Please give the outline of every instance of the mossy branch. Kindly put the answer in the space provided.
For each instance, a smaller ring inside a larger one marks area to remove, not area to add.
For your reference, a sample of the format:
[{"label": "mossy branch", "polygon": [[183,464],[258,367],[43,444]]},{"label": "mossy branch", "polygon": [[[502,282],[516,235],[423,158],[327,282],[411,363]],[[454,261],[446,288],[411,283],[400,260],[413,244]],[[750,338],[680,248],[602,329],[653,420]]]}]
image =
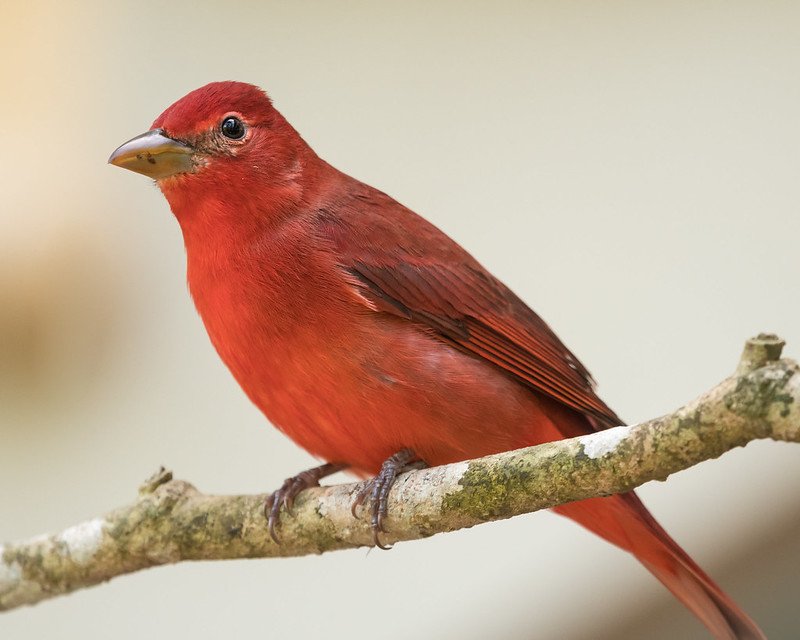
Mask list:
[{"label": "mossy branch", "polygon": [[[636,425],[402,475],[392,491],[384,543],[416,539],[554,506],[571,501],[630,490],[650,480],[658,480],[759,438],[800,442],[800,376],[795,361],[779,360],[783,341],[774,336],[762,335],[748,341],[735,375],[672,414]],[[369,523],[351,516],[350,505],[360,485],[355,483],[309,490],[298,497],[292,514],[282,513],[280,529],[282,544],[276,545],[269,537],[262,510],[266,495],[232,496],[208,496],[162,469],[141,487],[136,502],[56,534],[0,546],[0,612],[101,583],[116,576],[154,566],[183,561],[302,555],[372,545]]]}]

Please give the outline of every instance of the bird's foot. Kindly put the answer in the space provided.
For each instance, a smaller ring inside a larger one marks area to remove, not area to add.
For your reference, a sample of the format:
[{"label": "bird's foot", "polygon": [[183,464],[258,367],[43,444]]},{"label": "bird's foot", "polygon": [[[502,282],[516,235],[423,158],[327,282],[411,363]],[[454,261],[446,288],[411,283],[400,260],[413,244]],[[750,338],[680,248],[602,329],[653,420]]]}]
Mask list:
[{"label": "bird's foot", "polygon": [[356,510],[366,502],[370,502],[371,524],[374,545],[380,549],[387,550],[392,547],[381,543],[380,534],[385,532],[383,524],[388,512],[388,497],[398,475],[404,471],[427,466],[425,462],[419,459],[411,449],[406,448],[388,458],[382,465],[380,472],[362,488],[356,496],[351,507],[351,511],[354,517],[358,517]]},{"label": "bird's foot", "polygon": [[285,480],[282,486],[268,497],[264,504],[264,515],[268,522],[268,528],[270,536],[276,543],[280,544],[276,529],[279,519],[279,514],[282,504],[286,509],[290,514],[295,498],[305,489],[318,486],[320,479],[345,469],[347,465],[335,463],[328,463],[302,472]]}]

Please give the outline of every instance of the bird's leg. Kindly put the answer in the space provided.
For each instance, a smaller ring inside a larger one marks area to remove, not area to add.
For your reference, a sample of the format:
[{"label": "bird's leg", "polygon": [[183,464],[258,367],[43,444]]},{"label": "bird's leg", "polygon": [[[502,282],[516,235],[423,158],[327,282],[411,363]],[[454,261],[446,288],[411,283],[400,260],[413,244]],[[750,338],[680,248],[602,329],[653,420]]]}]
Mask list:
[{"label": "bird's leg", "polygon": [[383,523],[388,511],[388,495],[398,475],[407,470],[427,467],[426,463],[417,457],[411,448],[405,448],[388,458],[382,465],[380,472],[359,491],[351,507],[351,511],[356,518],[356,509],[369,499],[371,510],[371,523],[374,545],[381,549],[387,550],[392,547],[383,545],[380,541],[379,535],[384,532]]},{"label": "bird's leg", "polygon": [[276,531],[281,505],[285,507],[287,511],[291,512],[294,500],[299,493],[308,488],[319,486],[319,480],[346,468],[349,465],[337,463],[326,463],[326,464],[306,470],[290,478],[286,479],[281,487],[267,498],[264,505],[264,514],[267,519],[270,536],[276,543],[281,544]]}]

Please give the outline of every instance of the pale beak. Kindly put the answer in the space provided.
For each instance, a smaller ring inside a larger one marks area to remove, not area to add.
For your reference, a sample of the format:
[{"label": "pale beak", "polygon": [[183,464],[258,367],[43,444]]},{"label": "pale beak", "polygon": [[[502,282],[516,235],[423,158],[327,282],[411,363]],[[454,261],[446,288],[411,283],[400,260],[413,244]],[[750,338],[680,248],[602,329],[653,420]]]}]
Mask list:
[{"label": "pale beak", "polygon": [[184,143],[165,136],[162,129],[153,129],[124,143],[113,152],[108,161],[111,164],[145,175],[156,180],[193,170],[195,166],[192,155],[195,149]]}]

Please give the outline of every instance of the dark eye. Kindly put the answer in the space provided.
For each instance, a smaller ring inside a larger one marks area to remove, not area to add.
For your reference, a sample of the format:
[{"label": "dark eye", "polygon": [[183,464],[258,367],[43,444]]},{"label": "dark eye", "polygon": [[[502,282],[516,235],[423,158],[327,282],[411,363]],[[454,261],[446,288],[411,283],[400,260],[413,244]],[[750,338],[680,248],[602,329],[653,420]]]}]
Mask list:
[{"label": "dark eye", "polygon": [[239,118],[231,116],[224,119],[220,126],[220,130],[225,137],[235,140],[239,140],[243,138],[246,131],[244,123]]}]

